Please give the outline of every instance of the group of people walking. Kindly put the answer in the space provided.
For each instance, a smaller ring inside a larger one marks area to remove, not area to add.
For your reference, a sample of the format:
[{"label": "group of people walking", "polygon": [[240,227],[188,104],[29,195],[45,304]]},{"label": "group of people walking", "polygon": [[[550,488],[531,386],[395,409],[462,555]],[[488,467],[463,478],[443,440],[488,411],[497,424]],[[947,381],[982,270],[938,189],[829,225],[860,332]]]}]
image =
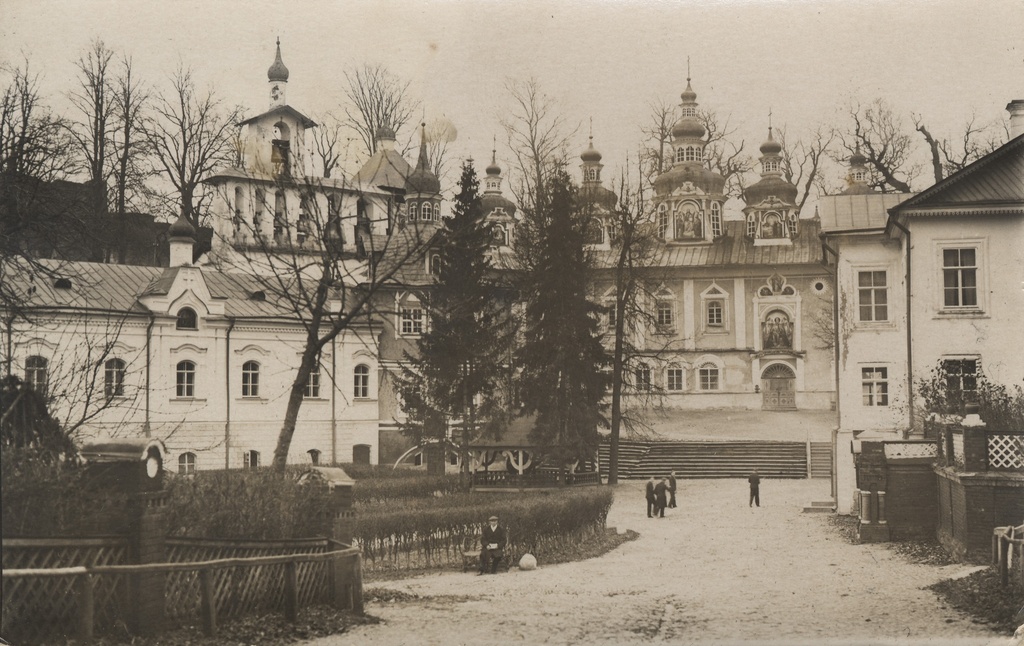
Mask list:
[{"label": "group of people walking", "polygon": [[[652,475],[647,482],[646,487],[647,517],[665,517],[665,508],[676,508],[677,480],[675,470],[667,477],[662,477],[658,482]],[[754,468],[747,480],[750,488],[749,506],[755,506],[760,507],[760,501],[759,488],[761,479],[757,468]]]},{"label": "group of people walking", "polygon": [[653,476],[647,481],[646,488],[647,514],[648,518],[656,517],[665,518],[665,508],[676,508],[677,479],[674,470],[667,478],[663,476],[657,484]]}]

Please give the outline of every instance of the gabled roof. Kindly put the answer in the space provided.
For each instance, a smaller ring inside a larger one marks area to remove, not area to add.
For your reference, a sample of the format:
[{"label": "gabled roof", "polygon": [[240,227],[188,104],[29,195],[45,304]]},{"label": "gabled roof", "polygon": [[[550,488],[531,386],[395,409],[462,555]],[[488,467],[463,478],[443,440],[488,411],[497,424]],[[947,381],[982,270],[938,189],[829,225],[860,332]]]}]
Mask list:
[{"label": "gabled roof", "polygon": [[412,223],[408,223],[393,232],[385,247],[376,251],[383,251],[376,270],[377,276],[382,277],[389,283],[404,286],[425,286],[434,284],[434,276],[429,273],[426,260],[430,249],[435,245],[435,239],[439,234],[442,227],[431,224],[416,226]]},{"label": "gabled roof", "polygon": [[413,170],[410,164],[395,150],[382,148],[377,150],[355,175],[355,180],[359,183],[376,189],[387,188],[404,192],[406,188],[407,181]]},{"label": "gabled roof", "polygon": [[994,151],[953,174],[912,198],[891,209],[890,214],[896,218],[911,216],[942,216],[1024,214],[1024,134],[1013,139]]},{"label": "gabled roof", "polygon": [[847,232],[876,229],[881,230],[885,228],[888,217],[888,210],[913,196],[917,193],[886,193],[870,192],[824,196],[819,199],[818,210],[822,233]]},{"label": "gabled roof", "polygon": [[239,125],[245,125],[267,117],[282,115],[287,115],[300,122],[304,128],[309,128],[316,127],[318,124],[295,109],[288,105],[282,105],[260,114],[240,122]]}]

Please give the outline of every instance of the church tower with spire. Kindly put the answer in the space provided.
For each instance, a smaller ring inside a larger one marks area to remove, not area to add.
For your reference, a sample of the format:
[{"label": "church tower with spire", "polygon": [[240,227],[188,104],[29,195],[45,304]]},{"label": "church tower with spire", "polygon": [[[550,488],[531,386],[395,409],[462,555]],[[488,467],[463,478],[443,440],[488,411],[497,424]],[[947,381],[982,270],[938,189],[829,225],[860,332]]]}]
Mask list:
[{"label": "church tower with spire", "polygon": [[589,212],[589,219],[586,229],[586,243],[592,245],[607,245],[609,237],[608,233],[613,212],[617,206],[618,199],[616,194],[602,185],[601,172],[603,168],[601,153],[594,147],[592,133],[588,141],[588,147],[580,154],[582,182],[579,193],[581,202]]},{"label": "church tower with spire", "polygon": [[754,241],[755,245],[764,244],[789,244],[797,234],[799,213],[796,204],[798,189],[783,177],[782,166],[783,161],[781,144],[774,139],[769,114],[768,138],[760,145],[761,180],[744,190],[743,195],[745,206],[743,210],[746,220],[746,236]]},{"label": "church tower with spire", "polygon": [[485,168],[484,189],[480,199],[485,225],[490,226],[492,234],[492,247],[499,249],[511,247],[514,234],[516,206],[512,201],[503,196],[501,185],[503,180],[501,167],[496,162],[496,149],[492,149],[492,162]]},{"label": "church tower with spire", "polygon": [[286,89],[289,76],[289,70],[284,64],[282,58],[280,40],[278,37],[276,45],[276,55],[275,60],[268,70],[268,77],[270,100],[270,107],[273,108],[286,105]]},{"label": "church tower with spire", "polygon": [[421,139],[417,164],[414,170],[407,178],[405,199],[406,213],[406,221],[412,226],[435,226],[440,224],[441,215],[440,208],[441,197],[439,180],[430,168],[429,158],[426,141],[425,122],[421,126]]}]

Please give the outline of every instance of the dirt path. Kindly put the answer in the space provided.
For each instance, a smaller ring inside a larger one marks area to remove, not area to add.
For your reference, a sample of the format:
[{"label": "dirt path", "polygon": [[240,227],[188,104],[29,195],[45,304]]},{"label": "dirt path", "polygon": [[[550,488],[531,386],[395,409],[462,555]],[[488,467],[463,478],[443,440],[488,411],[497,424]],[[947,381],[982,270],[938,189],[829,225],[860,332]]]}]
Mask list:
[{"label": "dirt path", "polygon": [[944,604],[922,587],[959,572],[962,566],[937,567],[911,564],[882,545],[849,545],[827,526],[825,516],[801,514],[803,503],[828,495],[828,481],[766,481],[762,486],[762,508],[747,508],[745,481],[681,481],[680,506],[663,519],[646,519],[640,482],[619,485],[608,525],[638,530],[641,538],[597,559],[485,577],[455,572],[371,585],[429,597],[416,601],[369,604],[366,611],[383,619],[381,625],[357,627],[352,633],[312,642],[318,646],[349,644],[489,644],[515,642],[580,644],[669,643],[823,643],[989,643],[997,636]]}]

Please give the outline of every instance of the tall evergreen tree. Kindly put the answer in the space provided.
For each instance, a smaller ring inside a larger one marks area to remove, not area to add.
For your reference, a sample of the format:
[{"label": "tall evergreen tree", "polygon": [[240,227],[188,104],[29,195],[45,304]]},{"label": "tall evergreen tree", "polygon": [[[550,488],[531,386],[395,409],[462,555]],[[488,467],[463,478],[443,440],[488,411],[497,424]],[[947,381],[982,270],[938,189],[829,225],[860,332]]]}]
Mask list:
[{"label": "tall evergreen tree", "polygon": [[488,251],[491,234],[483,219],[476,172],[471,160],[463,164],[458,193],[455,197],[452,218],[446,220],[436,239],[439,259],[435,280],[430,292],[426,331],[418,339],[416,356],[408,355],[403,375],[406,411],[412,422],[410,433],[419,439],[445,440],[453,420],[462,420],[461,447],[463,470],[468,470],[466,446],[477,429],[498,426],[506,416],[501,395],[504,358],[502,350],[507,346],[507,308],[500,289],[494,282]]},{"label": "tall evergreen tree", "polygon": [[598,307],[588,299],[588,262],[585,247],[584,220],[576,189],[563,169],[552,174],[542,200],[526,216],[531,222],[533,252],[525,271],[523,293],[526,298],[523,345],[520,350],[518,363],[522,367],[520,396],[524,412],[538,415],[532,439],[539,444],[558,446],[563,460],[593,456],[598,444],[598,425],[603,422],[601,401],[605,394],[607,379],[603,369],[608,363],[607,353],[600,342],[598,331]]}]

